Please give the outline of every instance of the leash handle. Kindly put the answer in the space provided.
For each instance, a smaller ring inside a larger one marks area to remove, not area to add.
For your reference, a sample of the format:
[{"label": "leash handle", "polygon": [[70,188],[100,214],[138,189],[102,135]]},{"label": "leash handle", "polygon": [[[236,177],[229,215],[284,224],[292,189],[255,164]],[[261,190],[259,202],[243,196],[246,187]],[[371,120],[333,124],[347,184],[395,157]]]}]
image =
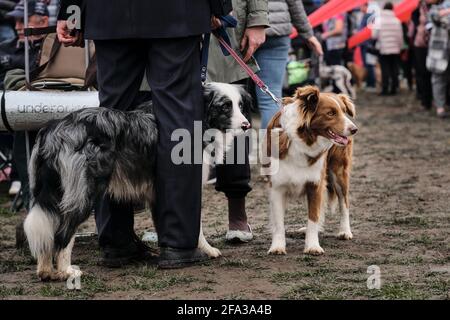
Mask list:
[{"label": "leash handle", "polygon": [[236,61],[244,70],[254,82],[258,86],[262,92],[266,94],[281,108],[283,107],[282,100],[275,96],[275,95],[268,87],[263,81],[262,79],[258,77],[254,71],[247,65],[235,51],[221,36],[214,32],[213,34],[215,35],[222,47],[226,49],[226,50]]}]

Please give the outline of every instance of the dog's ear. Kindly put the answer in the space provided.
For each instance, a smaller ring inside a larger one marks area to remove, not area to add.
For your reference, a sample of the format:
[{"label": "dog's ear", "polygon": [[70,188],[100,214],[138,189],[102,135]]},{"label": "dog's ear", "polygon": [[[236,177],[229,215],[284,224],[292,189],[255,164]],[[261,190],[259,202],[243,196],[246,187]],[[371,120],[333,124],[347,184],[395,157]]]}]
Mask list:
[{"label": "dog's ear", "polygon": [[304,86],[306,87],[302,87],[298,88],[296,92],[294,97],[302,101],[303,102],[303,106],[302,106],[305,110],[307,112],[315,113],[317,109],[318,105],[320,92],[318,88],[314,86]]},{"label": "dog's ear", "polygon": [[214,100],[215,92],[212,87],[208,84],[207,83],[204,87],[203,93],[204,103],[205,101],[205,106],[209,106],[213,101]]},{"label": "dog's ear", "polygon": [[342,101],[345,107],[345,111],[350,117],[355,118],[356,115],[355,106],[352,100],[348,95],[344,94],[338,94],[339,99]]},{"label": "dog's ear", "polygon": [[283,105],[287,105],[295,102],[295,98],[293,97],[283,97],[282,100]]},{"label": "dog's ear", "polygon": [[207,117],[210,111],[211,107],[216,100],[217,91],[214,88],[214,87],[208,84],[207,83],[204,87],[203,95],[204,103],[204,116],[206,120],[207,118]]}]

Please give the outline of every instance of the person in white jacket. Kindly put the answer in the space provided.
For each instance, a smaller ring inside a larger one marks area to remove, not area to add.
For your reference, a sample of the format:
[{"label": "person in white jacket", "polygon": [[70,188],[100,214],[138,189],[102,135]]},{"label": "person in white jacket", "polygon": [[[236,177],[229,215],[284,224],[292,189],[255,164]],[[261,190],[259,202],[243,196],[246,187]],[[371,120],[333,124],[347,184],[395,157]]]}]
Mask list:
[{"label": "person in white jacket", "polygon": [[398,77],[399,75],[400,53],[404,43],[402,26],[400,20],[395,15],[393,9],[393,5],[391,2],[387,2],[384,7],[375,23],[373,30],[372,37],[377,40],[377,46],[380,55],[379,59],[382,73],[382,90],[381,95],[396,95],[399,85]]}]

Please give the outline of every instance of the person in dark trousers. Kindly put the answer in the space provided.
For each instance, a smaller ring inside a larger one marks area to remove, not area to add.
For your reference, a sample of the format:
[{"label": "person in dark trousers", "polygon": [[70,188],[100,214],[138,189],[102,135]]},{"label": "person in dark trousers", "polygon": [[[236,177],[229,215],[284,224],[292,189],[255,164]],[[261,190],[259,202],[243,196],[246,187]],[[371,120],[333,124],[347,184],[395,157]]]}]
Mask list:
[{"label": "person in dark trousers", "polygon": [[423,107],[429,111],[432,107],[432,101],[433,97],[432,93],[431,76],[431,72],[426,69],[426,60],[428,53],[428,44],[430,36],[429,31],[427,28],[428,16],[431,5],[437,2],[436,0],[422,0],[419,4],[417,9],[413,12],[411,21],[412,27],[412,32],[411,36],[413,44],[414,60],[414,64],[417,96],[420,100]]},{"label": "person in dark trousers", "polygon": [[[197,249],[200,225],[202,164],[187,164],[175,165],[171,159],[171,150],[179,141],[171,141],[171,132],[181,128],[187,130],[194,136],[194,121],[201,121],[203,114],[203,102],[200,72],[200,49],[201,35],[211,31],[211,0],[186,1],[182,0],[150,1],[105,0],[62,0],[58,18],[57,31],[60,41],[67,46],[80,44],[83,37],[94,40],[96,47],[100,106],[127,110],[133,107],[145,72],[152,91],[152,98],[159,131],[155,185],[156,196],[153,214],[160,250],[158,265],[164,268],[176,268],[204,261],[209,257]],[[121,202],[105,197],[96,208],[96,221],[99,234],[99,244],[103,248],[105,264],[112,267],[142,257],[143,249],[133,230],[133,203]],[[82,32],[69,30],[67,21],[72,15],[67,12],[68,6],[76,4],[83,7]]]}]

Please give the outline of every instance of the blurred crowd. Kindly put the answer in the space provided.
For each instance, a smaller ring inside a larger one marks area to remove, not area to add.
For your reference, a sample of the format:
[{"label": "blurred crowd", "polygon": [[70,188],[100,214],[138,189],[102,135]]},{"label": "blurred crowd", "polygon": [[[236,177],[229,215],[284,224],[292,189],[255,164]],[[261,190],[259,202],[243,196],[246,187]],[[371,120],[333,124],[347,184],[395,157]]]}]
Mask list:
[{"label": "blurred crowd", "polygon": [[[5,90],[5,82],[16,77],[7,77],[7,73],[18,70],[22,73],[25,68],[24,27],[24,2],[17,0],[0,0],[0,89]],[[13,134],[2,133],[0,136],[0,181],[9,180],[10,184],[8,192],[10,196],[17,196],[21,191],[22,185],[27,183],[28,179],[27,171],[26,150],[25,136],[23,132],[17,132]],[[56,16],[58,8],[58,0],[43,0],[39,1],[29,1],[28,14],[28,25],[32,28],[38,28],[56,24]],[[30,70],[36,69],[39,63],[43,40],[44,36],[29,36],[30,51],[29,52]],[[21,204],[15,209],[20,209],[23,205],[23,200]]]}]

